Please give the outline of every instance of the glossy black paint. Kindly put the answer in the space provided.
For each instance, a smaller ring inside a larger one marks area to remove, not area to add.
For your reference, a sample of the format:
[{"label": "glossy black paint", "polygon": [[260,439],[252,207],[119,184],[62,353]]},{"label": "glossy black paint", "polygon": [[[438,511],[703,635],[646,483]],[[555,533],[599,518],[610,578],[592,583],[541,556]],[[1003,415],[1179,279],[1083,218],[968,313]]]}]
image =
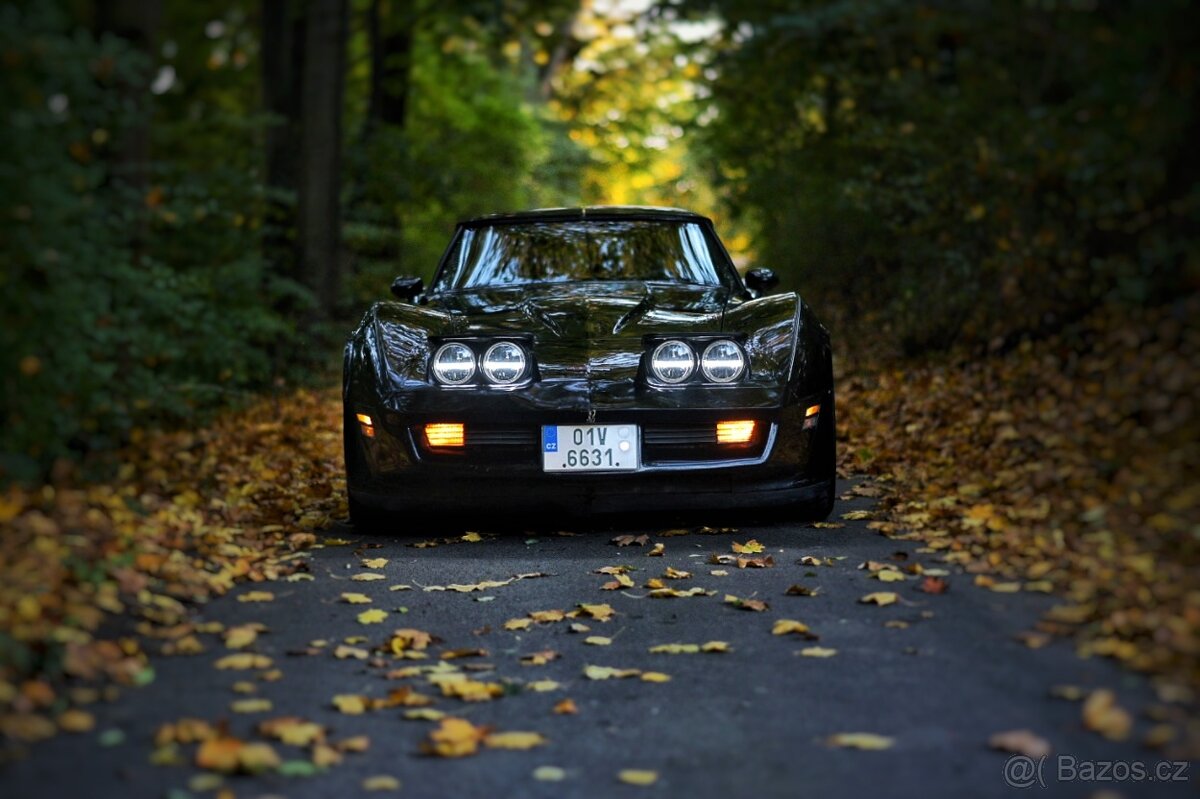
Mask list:
[{"label": "glossy black paint", "polygon": [[756,268],[748,271],[745,276],[745,281],[746,285],[756,296],[760,296],[776,288],[780,282],[778,277],[773,270],[765,268]]},{"label": "glossy black paint", "polygon": [[[354,511],[458,506],[467,495],[484,509],[551,503],[577,510],[655,506],[734,507],[766,504],[804,506],[818,515],[829,513],[833,481],[833,386],[829,335],[796,293],[784,293],[756,298],[743,284],[707,287],[673,283],[580,281],[427,293],[415,304],[381,301],[370,308],[346,345],[344,377],[348,485]],[[644,426],[710,425],[733,418],[758,419],[762,437],[752,451],[731,447],[718,457],[690,461],[645,463],[633,474],[544,474],[536,457],[497,465],[464,454],[433,454],[421,443],[420,424],[457,420],[471,426],[501,425],[514,431],[537,430],[542,424],[632,423]],[[533,379],[518,387],[450,387],[437,385],[430,379],[429,360],[438,343],[448,338],[522,341],[536,364]],[[666,337],[710,337],[720,334],[737,340],[748,357],[748,370],[742,381],[729,385],[654,386],[645,376],[649,345]],[[462,226],[534,219],[636,218],[711,222],[688,212],[665,209],[587,208],[530,212],[465,221]],[[362,436],[354,414],[365,413],[377,420],[374,437]],[[807,424],[803,409],[820,404],[822,412]]]},{"label": "glossy black paint", "polygon": [[394,296],[403,301],[413,301],[419,296],[425,286],[422,277],[398,276],[393,281],[391,285],[391,291]]}]

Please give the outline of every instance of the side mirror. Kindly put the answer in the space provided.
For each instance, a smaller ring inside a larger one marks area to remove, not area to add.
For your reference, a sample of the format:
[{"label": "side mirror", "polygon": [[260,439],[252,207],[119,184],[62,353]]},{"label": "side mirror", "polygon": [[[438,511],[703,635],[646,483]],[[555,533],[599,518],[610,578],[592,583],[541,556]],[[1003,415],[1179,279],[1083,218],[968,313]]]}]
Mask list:
[{"label": "side mirror", "polygon": [[756,268],[748,271],[745,276],[745,282],[747,287],[756,295],[760,296],[764,295],[779,284],[779,278],[772,269],[764,268]]},{"label": "side mirror", "polygon": [[423,279],[419,277],[400,276],[395,278],[391,285],[391,291],[394,296],[403,301],[411,302],[423,291]]}]

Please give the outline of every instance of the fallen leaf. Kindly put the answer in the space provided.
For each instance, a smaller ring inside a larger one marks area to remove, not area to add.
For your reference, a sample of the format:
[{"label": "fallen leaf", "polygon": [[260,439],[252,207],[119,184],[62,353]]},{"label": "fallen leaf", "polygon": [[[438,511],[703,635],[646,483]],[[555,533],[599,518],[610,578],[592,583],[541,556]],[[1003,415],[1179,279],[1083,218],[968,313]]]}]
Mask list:
[{"label": "fallen leaf", "polygon": [[610,620],[615,613],[614,609],[608,604],[593,604],[579,603],[578,608],[579,612],[600,622],[606,622]]},{"label": "fallen leaf", "polygon": [[352,604],[368,604],[372,603],[372,599],[366,595],[361,593],[345,592],[340,595],[341,602]]},{"label": "fallen leaf", "polygon": [[949,588],[949,582],[943,578],[935,576],[925,576],[917,586],[917,590],[930,594],[943,594],[947,592]]},{"label": "fallen leaf", "polygon": [[878,571],[872,574],[871,577],[885,583],[903,581],[907,579],[903,573],[899,571],[890,569]]},{"label": "fallen leaf", "polygon": [[569,698],[565,698],[557,703],[554,707],[552,713],[562,715],[573,715],[578,713],[578,709],[573,699]]},{"label": "fallen leaf", "polygon": [[253,713],[269,712],[272,708],[272,703],[270,699],[262,698],[247,698],[233,701],[230,705],[231,712],[248,714]]},{"label": "fallen leaf", "polygon": [[522,665],[535,666],[544,665],[560,657],[559,652],[552,650],[544,650],[532,653],[521,656],[520,661]]},{"label": "fallen leaf", "polygon": [[611,542],[619,547],[623,547],[633,545],[644,546],[649,540],[647,535],[640,535],[636,536],[627,534],[614,537]]},{"label": "fallen leaf", "polygon": [[662,557],[665,553],[665,545],[660,542],[654,544],[653,548],[648,552],[646,553],[648,557]]},{"label": "fallen leaf", "polygon": [[762,612],[767,610],[770,606],[765,602],[760,600],[748,599],[742,599],[728,593],[724,598],[724,603],[728,604],[740,609],[758,612]]},{"label": "fallen leaf", "polygon": [[642,672],[637,669],[621,669],[610,667],[591,665],[587,665],[584,669],[584,674],[588,679],[595,680],[621,679],[639,676]]},{"label": "fallen leaf", "polygon": [[379,557],[380,558],[364,559],[361,562],[363,567],[370,569],[381,569],[385,567],[389,561],[387,558]]},{"label": "fallen leaf", "polygon": [[625,769],[618,772],[617,776],[619,781],[627,784],[639,786],[649,786],[654,784],[658,779],[658,775],[657,771],[637,769]]},{"label": "fallen leaf", "polygon": [[429,741],[422,745],[422,750],[429,754],[448,758],[468,756],[477,753],[480,742],[491,732],[489,727],[477,727],[463,718],[448,717],[441,720],[439,727],[430,733]]},{"label": "fallen leaf", "polygon": [[269,602],[274,600],[274,594],[266,591],[250,591],[238,596],[238,602]]},{"label": "fallen leaf", "polygon": [[1100,734],[1104,737],[1115,741],[1126,740],[1132,728],[1132,716],[1117,704],[1116,697],[1112,690],[1100,689],[1091,693],[1084,702],[1082,708],[1083,723],[1086,728]]},{"label": "fallen leaf", "polygon": [[533,620],[528,618],[517,618],[515,619],[511,619],[505,622],[504,629],[512,631],[529,629],[533,624]]},{"label": "fallen leaf", "polygon": [[298,717],[288,716],[262,721],[256,726],[260,735],[275,739],[292,746],[305,747],[319,741],[323,741],[326,731],[324,726]]},{"label": "fallen leaf", "polygon": [[250,653],[238,653],[225,656],[216,661],[214,667],[220,670],[237,670],[266,669],[271,667],[272,663],[271,658],[260,654]]},{"label": "fallen leaf", "polygon": [[368,707],[369,699],[365,696],[353,694],[345,694],[341,695],[335,695],[331,700],[334,707],[340,712],[347,715],[360,715],[364,713]]},{"label": "fallen leaf", "polygon": [[350,579],[353,581],[360,581],[364,582],[369,581],[378,581],[387,579],[386,576],[377,572],[364,572],[353,575]]},{"label": "fallen leaf", "polygon": [[397,778],[389,775],[373,775],[363,779],[361,785],[364,791],[372,792],[389,791],[396,791],[400,790],[401,784]]},{"label": "fallen leaf", "polygon": [[362,612],[357,615],[357,621],[361,624],[369,624],[380,623],[388,617],[388,612],[377,608],[373,608]]},{"label": "fallen leaf", "polygon": [[528,750],[546,743],[547,739],[538,732],[530,732],[507,731],[487,735],[483,740],[484,745],[489,748],[516,750]]},{"label": "fallen leaf", "polygon": [[755,539],[751,539],[745,543],[732,542],[731,547],[732,552],[736,554],[756,554],[764,552],[764,546]]},{"label": "fallen leaf", "polygon": [[347,645],[338,645],[333,652],[336,659],[352,659],[365,660],[371,655],[368,651],[364,649]]},{"label": "fallen leaf", "polygon": [[791,634],[797,634],[802,636],[809,640],[815,640],[819,637],[810,630],[808,626],[800,621],[788,619],[780,619],[775,622],[772,628],[772,635],[779,636]]},{"label": "fallen leaf", "polygon": [[1052,748],[1049,742],[1027,729],[1020,729],[993,734],[989,739],[989,746],[994,749],[1011,753],[1024,755],[1034,759],[1039,759],[1047,756],[1051,753]]},{"label": "fallen leaf", "polygon": [[898,602],[898,595],[893,592],[874,592],[863,596],[858,601],[863,604],[874,604],[878,606],[886,606]]},{"label": "fallen leaf", "polygon": [[442,711],[431,708],[420,708],[416,709],[411,709],[404,712],[403,717],[410,720],[437,721],[446,717],[446,713]]},{"label": "fallen leaf", "polygon": [[794,584],[789,587],[785,593],[786,595],[793,596],[812,597],[818,595],[820,588],[811,588],[798,584]]},{"label": "fallen leaf", "polygon": [[840,733],[833,735],[826,739],[826,743],[831,746],[845,748],[853,748],[863,750],[884,750],[892,747],[894,743],[893,738],[872,733],[857,732],[853,733]]},{"label": "fallen leaf", "polygon": [[870,511],[862,510],[856,510],[841,514],[841,518],[851,521],[871,519],[873,515]]},{"label": "fallen leaf", "polygon": [[536,692],[547,692],[555,690],[561,687],[560,683],[549,679],[531,682],[526,684],[526,689]]},{"label": "fallen leaf", "polygon": [[58,716],[57,721],[59,728],[66,732],[73,733],[82,733],[89,732],[95,728],[95,717],[90,713],[80,709],[73,708],[65,711]]},{"label": "fallen leaf", "polygon": [[251,624],[245,624],[232,627],[227,629],[224,634],[224,639],[226,647],[230,649],[242,649],[254,643],[259,633],[259,625]]},{"label": "fallen leaf", "polygon": [[833,648],[828,648],[817,646],[803,648],[799,652],[800,655],[805,657],[822,658],[827,658],[836,655],[837,650]]},{"label": "fallen leaf", "polygon": [[535,768],[532,775],[535,780],[540,781],[557,782],[566,779],[566,773],[564,769],[554,766],[540,766]]},{"label": "fallen leaf", "polygon": [[612,639],[608,637],[600,636],[588,636],[584,641],[585,644],[600,646],[606,646],[611,645]]},{"label": "fallen leaf", "polygon": [[663,683],[668,682],[672,679],[669,675],[659,672],[649,671],[641,673],[640,678],[642,681],[656,683]]},{"label": "fallen leaf", "polygon": [[672,567],[667,567],[662,576],[667,579],[687,579],[692,576],[690,572],[676,569]]}]

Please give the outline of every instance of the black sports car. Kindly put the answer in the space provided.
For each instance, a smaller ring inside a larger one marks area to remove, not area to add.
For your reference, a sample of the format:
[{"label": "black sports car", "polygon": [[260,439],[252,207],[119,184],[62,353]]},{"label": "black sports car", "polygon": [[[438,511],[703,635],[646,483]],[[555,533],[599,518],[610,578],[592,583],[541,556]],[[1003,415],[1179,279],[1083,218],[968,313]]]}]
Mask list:
[{"label": "black sports car", "polygon": [[427,291],[420,278],[397,278],[391,288],[400,301],[374,304],[346,345],[344,366],[345,456],[351,517],[358,524],[377,522],[383,512],[427,508],[491,511],[550,505],[577,510],[782,506],[799,516],[822,519],[833,509],[836,442],[830,336],[796,293],[768,294],[778,281],[768,269],[751,270],[742,280],[707,218],[680,210],[629,206],[541,210],[480,218],[460,223]]}]

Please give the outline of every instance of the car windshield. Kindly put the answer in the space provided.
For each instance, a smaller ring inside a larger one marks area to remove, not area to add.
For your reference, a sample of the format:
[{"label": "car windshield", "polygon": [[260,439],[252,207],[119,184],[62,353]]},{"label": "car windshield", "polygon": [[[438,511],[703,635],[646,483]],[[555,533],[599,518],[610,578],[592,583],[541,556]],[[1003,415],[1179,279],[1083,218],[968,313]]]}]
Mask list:
[{"label": "car windshield", "polygon": [[433,289],[443,291],[549,282],[584,281],[659,281],[711,286],[732,285],[734,271],[725,254],[700,223],[681,221],[617,220],[589,221],[507,223],[463,228],[452,245]]}]

